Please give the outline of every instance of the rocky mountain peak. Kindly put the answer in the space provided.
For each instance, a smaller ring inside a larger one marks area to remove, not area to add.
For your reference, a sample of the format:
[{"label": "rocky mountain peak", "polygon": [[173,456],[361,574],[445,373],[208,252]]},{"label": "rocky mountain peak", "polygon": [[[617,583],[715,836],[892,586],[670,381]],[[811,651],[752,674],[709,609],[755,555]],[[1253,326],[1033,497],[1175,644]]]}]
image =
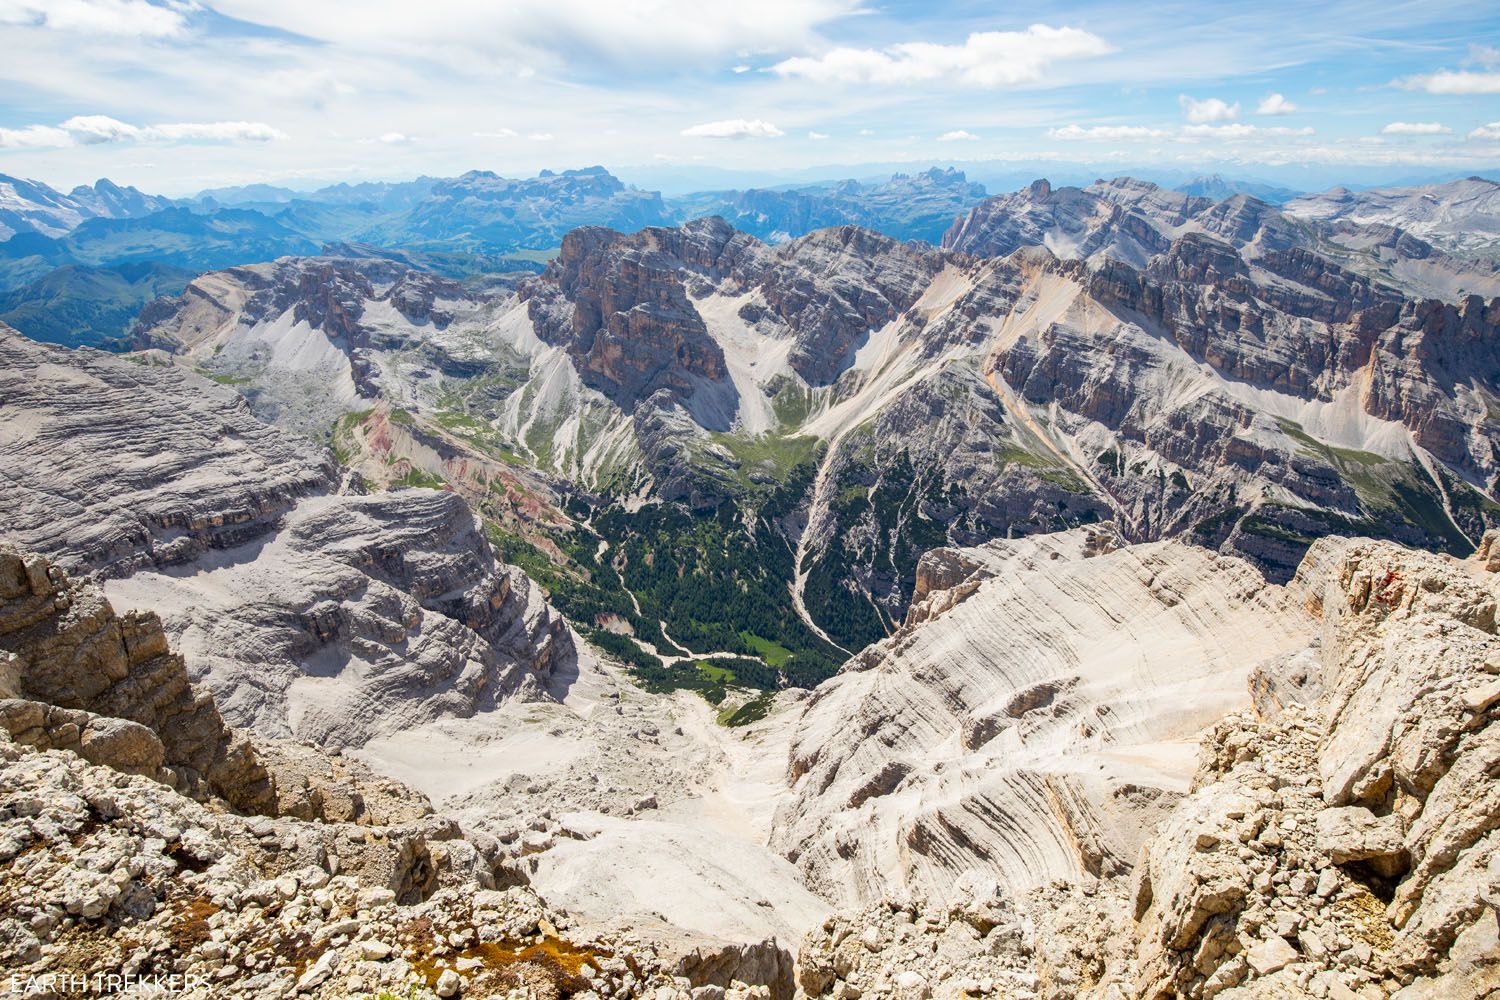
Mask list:
[{"label": "rocky mountain peak", "polygon": [[539,338],[566,348],[586,383],[598,389],[627,411],[662,389],[689,399],[697,389],[696,377],[712,383],[725,378],[724,350],[709,336],[704,321],[689,300],[679,272],[683,260],[672,251],[693,247],[695,259],[719,256],[713,244],[724,228],[707,223],[680,237],[655,229],[631,237],[597,227],[574,230],[565,240],[563,250],[544,276],[527,284],[521,291]]}]

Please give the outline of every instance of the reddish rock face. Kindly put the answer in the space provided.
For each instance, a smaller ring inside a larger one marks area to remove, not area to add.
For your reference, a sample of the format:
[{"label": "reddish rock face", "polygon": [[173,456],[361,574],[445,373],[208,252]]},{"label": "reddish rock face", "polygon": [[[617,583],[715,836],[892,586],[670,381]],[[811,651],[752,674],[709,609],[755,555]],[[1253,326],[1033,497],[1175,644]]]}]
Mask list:
[{"label": "reddish rock face", "polygon": [[567,234],[559,256],[544,277],[522,289],[539,338],[566,348],[585,383],[602,392],[627,411],[663,388],[688,399],[695,392],[694,377],[717,383],[727,377],[723,351],[709,335],[701,316],[688,300],[681,278],[685,267],[711,268],[718,258],[712,240],[672,239],[682,231],[650,231],[630,237],[599,228],[585,228]]},{"label": "reddish rock face", "polygon": [[909,309],[951,257],[919,244],[904,243],[852,225],[827,229],[772,249],[714,217],[674,229],[650,229],[628,236],[597,228],[578,229],[565,238],[560,255],[544,276],[522,289],[539,336],[549,343],[566,345],[586,381],[627,408],[665,387],[687,398],[693,392],[692,375],[715,382],[726,378],[722,351],[710,337],[690,299],[690,285],[701,279],[737,295],[755,290],[763,302],[747,303],[739,315],[752,324],[768,319],[794,339],[788,360],[794,370],[815,386],[830,383],[847,368],[859,340]]}]

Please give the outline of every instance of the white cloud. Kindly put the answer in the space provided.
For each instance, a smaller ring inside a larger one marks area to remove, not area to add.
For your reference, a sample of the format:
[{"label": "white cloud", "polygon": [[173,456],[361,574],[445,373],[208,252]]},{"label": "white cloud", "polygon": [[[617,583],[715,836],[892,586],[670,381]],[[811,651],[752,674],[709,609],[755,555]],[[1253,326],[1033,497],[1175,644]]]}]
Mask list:
[{"label": "white cloud", "polygon": [[249,141],[254,142],[270,142],[289,138],[285,133],[264,123],[235,121],[231,122],[171,124],[146,127],[140,130],[140,138],[144,141],[166,140],[171,141],[193,140],[219,142]]},{"label": "white cloud", "polygon": [[1054,62],[1104,55],[1114,50],[1105,40],[1083,29],[1035,24],[1023,31],[971,33],[963,44],[949,45],[921,42],[903,43],[883,49],[836,48],[816,57],[794,57],[775,64],[770,70],[780,76],[801,78],[823,83],[868,84],[908,84],[933,81],[947,81],[969,86],[991,88],[1044,82]]},{"label": "white cloud", "polygon": [[1415,76],[1396,81],[1395,85],[1408,90],[1424,90],[1431,94],[1446,95],[1473,95],[1500,94],[1500,72],[1480,72],[1440,70],[1432,74]]},{"label": "white cloud", "polygon": [[750,71],[752,67],[748,65],[741,64],[733,67],[732,71],[737,74],[742,74]]},{"label": "white cloud", "polygon": [[58,127],[71,134],[77,143],[83,145],[93,145],[137,139],[141,137],[141,130],[137,127],[107,116],[76,116],[61,123]]},{"label": "white cloud", "polygon": [[40,149],[45,148],[61,148],[71,146],[75,144],[71,135],[67,132],[55,127],[35,125],[20,129],[8,129],[0,128],[0,148]]},{"label": "white cloud", "polygon": [[783,131],[772,123],[758,119],[727,119],[696,125],[682,130],[681,135],[688,137],[727,139],[762,138],[772,138],[784,135]]},{"label": "white cloud", "polygon": [[1280,92],[1269,94],[1258,103],[1256,113],[1263,116],[1275,116],[1295,113],[1298,109],[1297,105],[1287,100]]},{"label": "white cloud", "polygon": [[392,131],[382,134],[379,138],[379,142],[389,145],[405,145],[410,144],[415,141],[413,138],[400,132]]},{"label": "white cloud", "polygon": [[527,139],[534,142],[547,142],[552,141],[555,137],[553,133],[549,132],[539,132],[528,133]]},{"label": "white cloud", "polygon": [[507,127],[503,127],[494,131],[478,131],[471,133],[472,136],[480,138],[495,138],[502,139],[517,138],[518,134],[515,130]]},{"label": "white cloud", "polygon": [[1496,121],[1477,127],[1468,133],[1467,138],[1475,140],[1489,140],[1500,141],[1500,121]]},{"label": "white cloud", "polygon": [[152,38],[172,37],[182,34],[186,26],[181,5],[165,7],[137,0],[0,0],[0,24],[29,25],[82,34]]},{"label": "white cloud", "polygon": [[876,134],[875,130],[868,128],[861,128],[858,132],[859,135],[864,137],[873,136]]},{"label": "white cloud", "polygon": [[1240,103],[1229,104],[1218,98],[1197,99],[1184,94],[1179,96],[1179,103],[1188,121],[1195,124],[1206,124],[1233,121],[1238,118],[1240,111]]},{"label": "white cloud", "polygon": [[1390,123],[1381,128],[1381,133],[1387,135],[1424,136],[1447,134],[1451,134],[1452,129],[1437,122],[1404,122],[1399,121]]},{"label": "white cloud", "polygon": [[937,141],[943,142],[962,141],[977,141],[980,137],[965,130],[953,130],[942,134],[937,137]]},{"label": "white cloud", "polygon": [[1229,142],[1242,142],[1260,139],[1312,136],[1314,132],[1313,128],[1266,127],[1240,123],[1220,124],[1185,125],[1175,129],[1166,129],[1133,125],[1103,125],[1087,127],[1071,125],[1048,129],[1045,135],[1052,140],[1133,142],[1156,141],[1196,142],[1203,139],[1213,139]]},{"label": "white cloud", "polygon": [[356,88],[340,79],[326,69],[307,69],[281,69],[268,74],[252,85],[260,92],[282,100],[303,102],[320,109],[335,99],[351,96],[357,92]]},{"label": "white cloud", "polygon": [[1208,138],[1232,141],[1240,141],[1274,137],[1302,137],[1314,135],[1314,128],[1266,127],[1238,123],[1221,125],[1188,125],[1181,128],[1181,135],[1187,138]]},{"label": "white cloud", "polygon": [[137,126],[106,116],[74,116],[55,127],[35,126],[20,130],[0,129],[0,147],[57,148],[127,142],[169,142],[192,141],[225,142],[245,141],[264,142],[288,138],[283,132],[263,123],[251,122],[175,123],[146,126]]},{"label": "white cloud", "polygon": [[829,138],[828,134],[815,131],[809,131],[807,134],[808,139],[817,141],[820,140],[825,140]]},{"label": "white cloud", "polygon": [[1046,133],[1049,138],[1070,141],[1124,141],[1162,139],[1170,137],[1171,133],[1163,130],[1141,126],[1101,126],[1083,127],[1076,125],[1069,125],[1050,129]]}]

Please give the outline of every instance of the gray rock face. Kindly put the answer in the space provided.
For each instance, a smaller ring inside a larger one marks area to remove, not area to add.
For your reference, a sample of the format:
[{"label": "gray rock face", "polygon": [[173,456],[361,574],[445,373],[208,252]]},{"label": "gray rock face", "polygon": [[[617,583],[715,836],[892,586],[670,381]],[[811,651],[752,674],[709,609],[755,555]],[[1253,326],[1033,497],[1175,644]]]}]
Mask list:
[{"label": "gray rock face", "polygon": [[87,350],[73,351],[37,344],[0,327],[0,509],[0,534],[25,548],[48,555],[70,571],[123,575],[142,567],[186,563],[210,550],[242,543],[265,530],[304,497],[329,490],[336,484],[334,465],[326,453],[255,420],[240,397],[181,370],[126,363],[113,356]]},{"label": "gray rock face", "polygon": [[361,743],[374,733],[420,719],[472,712],[505,696],[543,697],[552,668],[574,656],[571,632],[525,575],[498,562],[463,499],[443,491],[409,490],[371,496],[334,494],[333,465],[327,453],[254,420],[238,397],[179,371],[145,367],[102,354],[45,348],[8,335],[0,339],[7,390],[0,433],[8,494],[0,537],[53,556],[62,566],[107,577],[117,605],[158,609],[194,680],[206,684],[231,722],[277,736],[309,736],[332,745]]},{"label": "gray rock face", "polygon": [[573,655],[571,633],[524,573],[497,565],[473,515],[458,496],[441,491],[411,490],[367,496],[331,496],[309,499],[291,513],[280,530],[249,545],[196,563],[190,570],[139,574],[110,586],[118,601],[160,608],[200,681],[209,686],[232,721],[268,735],[311,739],[325,746],[358,746],[374,735],[445,716],[466,716],[509,696],[542,698],[552,669]]},{"label": "gray rock face", "polygon": [[1194,794],[1166,822],[1147,852],[1137,917],[1142,944],[1135,988],[1147,995],[1194,993],[1237,985],[1269,994],[1298,980],[1348,990],[1363,981],[1408,985],[1402,996],[1481,996],[1497,987],[1493,950],[1495,796],[1483,771],[1492,759],[1499,688],[1494,679],[1496,584],[1484,558],[1461,563],[1383,543],[1319,543],[1313,558],[1338,550],[1323,572],[1304,574],[1322,619],[1321,696],[1314,706],[1293,705],[1264,719],[1231,716],[1205,737]]},{"label": "gray rock face", "polygon": [[[694,395],[696,379],[720,383],[725,377],[723,350],[708,335],[702,318],[688,301],[680,274],[684,256],[696,260],[723,253],[713,242],[728,227],[705,225],[692,232],[648,230],[632,238],[593,227],[573,231],[564,238],[560,255],[542,279],[528,284],[522,291],[538,334],[546,342],[563,345],[586,384],[601,391],[627,412],[657,391],[665,388],[684,398]],[[676,236],[687,236],[690,245],[682,246]]]},{"label": "gray rock face", "polygon": [[[792,369],[811,385],[831,384],[852,363],[852,351],[857,342],[913,306],[947,261],[921,244],[905,243],[854,226],[820,231],[776,249],[764,260],[764,273],[742,272],[739,280],[746,289],[758,288],[766,303],[766,308],[792,331],[794,345],[789,359]],[[758,307],[752,305],[745,320],[759,321]]]},{"label": "gray rock face", "polygon": [[[1050,1000],[1130,997],[1481,997],[1500,989],[1495,943],[1497,797],[1492,776],[1500,692],[1492,531],[1474,559],[1461,561],[1371,540],[1324,540],[1313,547],[1275,615],[1251,614],[1249,631],[1286,640],[1292,655],[1260,659],[1267,648],[1234,641],[1225,651],[1258,692],[1293,659],[1317,674],[1309,701],[1228,713],[1203,732],[1191,784],[1147,826],[1137,860],[1025,889],[1016,884],[1047,863],[1043,849],[999,861],[1019,841],[1039,844],[1063,831],[1083,847],[1122,833],[1121,816],[1098,826],[1077,822],[1079,801],[1118,811],[1127,807],[1119,796],[1065,798],[1053,787],[1033,805],[994,806],[978,794],[995,772],[1040,749],[1048,714],[1063,718],[1101,690],[1084,658],[1070,661],[1081,682],[1019,697],[969,671],[968,647],[1003,649],[1008,671],[1034,665],[1039,644],[1081,641],[1091,626],[1075,605],[1044,592],[1035,603],[1068,619],[1068,627],[1032,629],[1014,614],[989,615],[986,627],[1030,634],[1034,639],[996,642],[977,637],[973,610],[1006,586],[1034,588],[1039,574],[1059,581],[1075,571],[1092,581],[1078,592],[1129,600],[1115,576],[1122,559],[1162,551],[1156,543],[1085,558],[1060,550],[1066,536],[932,555],[915,625],[860,659],[807,705],[809,721],[828,711],[842,720],[817,753],[810,738],[793,747],[799,806],[815,795],[837,803],[864,780],[870,797],[832,811],[803,863],[812,872],[847,864],[881,881],[899,872],[907,887],[869,893],[874,903],[831,918],[806,936],[799,957],[799,984],[809,996],[848,997],[894,981],[909,995],[983,994],[1015,989]],[[1001,759],[982,763],[940,712],[972,701],[974,691],[989,691],[1010,715],[996,739],[1012,739]],[[1210,615],[1221,638],[1245,598],[1258,603],[1280,588],[1214,594],[1153,573],[1176,618]],[[1095,726],[1146,725],[1153,714],[1106,698],[1109,709],[1069,735],[1070,748],[1092,739]],[[908,772],[873,788],[867,777],[887,761],[905,762]],[[1160,675],[1135,695],[1156,698],[1173,686]],[[1164,651],[1145,656],[1154,672],[1181,661]],[[837,702],[862,683],[869,696],[860,708]],[[923,669],[934,649],[947,651],[939,669]],[[1136,759],[1122,743],[1111,741],[1111,757]],[[1153,624],[1149,641],[1175,642]],[[1149,760],[1160,766],[1166,747],[1158,743]],[[874,863],[856,861],[884,841]],[[1122,604],[1120,623],[1141,623]],[[1110,653],[1131,658],[1118,641]],[[1212,685],[1189,684],[1201,697]]]},{"label": "gray rock face", "polygon": [[1185,785],[1189,769],[1154,748],[1191,734],[1245,701],[1244,683],[1254,660],[1299,649],[1314,632],[1314,622],[1287,590],[1265,584],[1250,565],[1172,541],[1119,548],[1108,528],[1082,529],[929,554],[922,562],[925,588],[908,624],[848,662],[840,675],[817,688],[797,724],[788,766],[792,793],[776,815],[772,844],[796,862],[811,886],[841,905],[870,905],[882,898],[912,898],[946,906],[962,875],[979,872],[1015,895],[1055,878],[1077,879],[1123,873]]}]

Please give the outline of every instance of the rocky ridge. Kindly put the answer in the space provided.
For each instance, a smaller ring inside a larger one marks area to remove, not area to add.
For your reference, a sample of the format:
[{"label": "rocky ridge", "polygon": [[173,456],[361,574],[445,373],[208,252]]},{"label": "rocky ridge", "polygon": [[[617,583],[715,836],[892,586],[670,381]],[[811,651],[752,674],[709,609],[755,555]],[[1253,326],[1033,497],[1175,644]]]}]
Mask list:
[{"label": "rocky ridge", "polygon": [[[1356,210],[1357,197],[1341,191],[1295,199],[1279,207],[1248,194],[1233,194],[1221,199],[1166,189],[1124,176],[1083,187],[1053,187],[1043,179],[1020,191],[987,199],[954,222],[942,240],[945,248],[986,256],[1005,256],[1027,246],[1044,246],[1061,258],[1090,260],[1113,259],[1141,269],[1178,239],[1196,232],[1228,244],[1248,262],[1293,249],[1319,255],[1409,295],[1453,300],[1468,294],[1500,295],[1500,262],[1483,254],[1453,253],[1459,248],[1450,240],[1435,245],[1426,240],[1443,231],[1417,212]],[[1482,196],[1455,204],[1451,212],[1483,230],[1493,228],[1495,213]],[[1405,193],[1412,204],[1434,189],[1425,188]],[[1340,193],[1351,203],[1341,209]]]},{"label": "rocky ridge", "polygon": [[4,657],[0,715],[12,739],[46,749],[71,749],[90,761],[149,776],[198,799],[214,794],[243,811],[265,812],[274,802],[273,782],[243,735],[228,730],[211,698],[201,696],[189,683],[185,661],[171,651],[158,619],[150,613],[131,613],[119,618],[97,588],[76,588],[64,572],[36,555],[25,556],[0,544],[0,648]]},{"label": "rocky ridge", "polygon": [[1288,653],[1307,643],[1315,627],[1294,593],[1266,584],[1249,564],[1170,541],[1122,547],[1108,528],[1085,528],[964,550],[935,550],[920,563],[925,592],[902,629],[860,653],[807,700],[789,753],[790,795],[778,811],[771,844],[796,862],[810,886],[843,905],[866,904],[886,896],[948,904],[945,894],[964,873],[979,872],[1014,894],[1054,879],[1097,877],[1128,871],[1150,831],[1186,789],[1192,763],[1182,744],[1226,713],[1245,705],[1248,667],[1259,658]]},{"label": "rocky ridge", "polygon": [[[465,841],[454,823],[436,818],[390,828],[241,817],[183,797],[148,779],[89,764],[71,753],[20,746],[0,736],[0,890],[8,904],[0,925],[0,959],[16,978],[5,985],[27,996],[95,990],[103,995],[129,983],[191,997],[370,997],[378,993],[422,997],[690,997],[716,975],[691,956],[663,953],[631,936],[569,933],[570,922],[523,886],[497,889],[485,858],[486,841]],[[724,978],[714,994],[749,1000],[773,996],[767,985],[751,987]]]},{"label": "rocky ridge", "polygon": [[1417,187],[1378,188],[1355,192],[1342,187],[1289,200],[1285,210],[1295,217],[1325,222],[1392,226],[1413,234],[1445,248],[1468,255],[1492,255],[1500,239],[1496,216],[1500,209],[1500,183],[1480,177],[1471,177],[1442,184]]},{"label": "rocky ridge", "polygon": [[80,185],[65,194],[37,181],[0,175],[0,242],[18,233],[36,233],[50,238],[62,235],[89,218],[130,218],[142,216],[170,206],[170,199],[144,194],[131,186],[121,187],[103,178],[91,186]]}]

